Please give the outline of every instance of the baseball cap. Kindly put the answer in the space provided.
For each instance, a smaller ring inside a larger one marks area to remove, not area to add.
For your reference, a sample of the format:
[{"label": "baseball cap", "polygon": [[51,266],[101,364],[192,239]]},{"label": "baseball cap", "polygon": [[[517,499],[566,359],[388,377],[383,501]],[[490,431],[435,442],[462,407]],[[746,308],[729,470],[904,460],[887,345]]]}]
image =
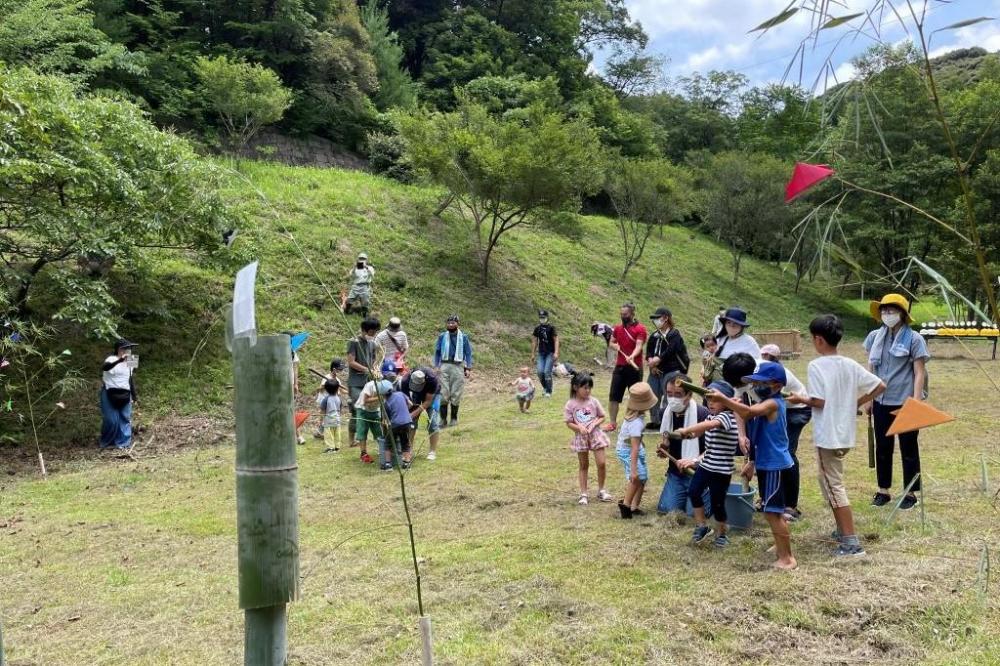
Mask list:
[{"label": "baseball cap", "polygon": [[139,345],[126,339],[122,338],[117,340],[114,348],[116,352],[121,349],[128,348],[133,348]]},{"label": "baseball cap", "polygon": [[448,316],[447,321],[450,322],[459,322],[460,320],[458,315],[456,314],[452,314]]},{"label": "baseball cap", "polygon": [[401,319],[398,317],[393,316],[389,319],[388,323],[392,326],[400,326],[401,324]]},{"label": "baseball cap", "polygon": [[397,368],[395,362],[389,359],[385,359],[382,364],[380,370],[382,375],[395,375],[397,372]]},{"label": "baseball cap", "polygon": [[377,392],[382,395],[388,395],[392,390],[392,383],[385,379],[381,379],[376,385]]},{"label": "baseball cap", "polygon": [[767,344],[760,348],[760,354],[766,354],[773,357],[780,357],[781,351],[779,346],[775,344]]},{"label": "baseball cap", "polygon": [[672,317],[672,312],[668,308],[664,307],[658,307],[655,311],[650,317],[650,319],[656,319],[662,317]]},{"label": "baseball cap", "polygon": [[747,382],[777,382],[783,385],[787,383],[786,373],[784,368],[781,364],[773,362],[765,362],[760,365],[755,373],[744,378]]},{"label": "baseball cap", "polygon": [[538,312],[538,316],[539,318],[548,317],[549,315],[548,311],[544,309],[540,309]]},{"label": "baseball cap", "polygon": [[421,370],[416,370],[409,375],[409,386],[412,391],[419,391],[424,388],[426,381],[426,374]]}]

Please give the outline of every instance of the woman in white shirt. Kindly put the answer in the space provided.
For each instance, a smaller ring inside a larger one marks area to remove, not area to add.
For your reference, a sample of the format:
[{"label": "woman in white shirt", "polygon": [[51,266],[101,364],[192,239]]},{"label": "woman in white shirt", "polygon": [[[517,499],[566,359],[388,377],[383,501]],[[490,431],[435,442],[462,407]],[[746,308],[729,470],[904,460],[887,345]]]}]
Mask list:
[{"label": "woman in white shirt", "polygon": [[724,360],[737,353],[746,353],[759,361],[761,357],[760,348],[755,339],[744,331],[750,326],[747,320],[747,313],[740,308],[732,307],[727,310],[721,318],[724,325],[717,338],[719,347],[715,355],[720,359]]},{"label": "woman in white shirt", "polygon": [[113,355],[107,357],[102,367],[103,374],[100,395],[100,406],[102,414],[102,423],[100,439],[100,449],[110,448],[127,449],[132,446],[132,404],[135,397],[135,389],[133,379],[133,366],[131,351],[136,345],[123,339],[116,342]]}]

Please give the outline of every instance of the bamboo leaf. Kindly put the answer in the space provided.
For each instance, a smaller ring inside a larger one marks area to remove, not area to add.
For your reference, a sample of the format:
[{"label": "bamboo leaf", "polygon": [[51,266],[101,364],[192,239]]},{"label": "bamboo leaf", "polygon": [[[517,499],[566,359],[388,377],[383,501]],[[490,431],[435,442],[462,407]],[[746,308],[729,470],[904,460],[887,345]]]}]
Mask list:
[{"label": "bamboo leaf", "polygon": [[850,267],[853,271],[859,275],[863,272],[863,269],[858,261],[853,258],[847,251],[831,241],[827,245],[828,251],[834,258]]},{"label": "bamboo leaf", "polygon": [[973,19],[966,19],[933,31],[932,34],[935,34],[939,32],[963,28],[983,22],[996,20],[994,17],[989,17],[983,16]]},{"label": "bamboo leaf", "polygon": [[835,28],[848,22],[865,14],[864,11],[852,14],[833,18],[828,21],[818,29],[823,30]]},{"label": "bamboo leaf", "polygon": [[798,12],[798,8],[789,6],[784,11],[773,17],[763,22],[759,25],[747,32],[751,33],[768,30],[788,20]]}]

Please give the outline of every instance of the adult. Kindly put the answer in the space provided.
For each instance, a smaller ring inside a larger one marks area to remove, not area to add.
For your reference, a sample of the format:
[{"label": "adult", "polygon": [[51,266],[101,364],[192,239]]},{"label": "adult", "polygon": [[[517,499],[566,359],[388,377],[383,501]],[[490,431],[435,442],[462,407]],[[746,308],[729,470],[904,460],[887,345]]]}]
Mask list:
[{"label": "adult", "polygon": [[131,356],[132,350],[136,344],[120,338],[114,345],[114,353],[106,358],[102,368],[102,387],[100,391],[100,407],[102,415],[102,422],[100,438],[100,448],[130,449],[132,445],[132,426],[131,422],[133,405],[136,395],[133,375],[134,367]]},{"label": "adult", "polygon": [[[346,355],[348,370],[348,390],[350,417],[348,428],[351,443],[355,442],[358,422],[356,404],[373,371],[381,363],[377,357],[379,348],[373,339],[380,328],[380,323],[377,319],[367,318],[361,322],[359,335],[351,339],[348,343]],[[361,451],[361,462],[372,463],[374,459],[365,451]]]},{"label": "adult", "polygon": [[408,397],[412,406],[411,413],[414,433],[418,430],[420,416],[426,412],[428,423],[429,449],[426,460],[435,461],[442,421],[440,412],[441,386],[436,374],[430,367],[420,367],[404,375],[400,383],[400,391]]},{"label": "adult", "polygon": [[[706,407],[695,402],[690,391],[676,384],[674,380],[678,378],[691,382],[686,375],[679,373],[668,374],[665,386],[665,393],[668,408],[664,411],[660,431],[663,436],[657,453],[659,457],[670,457],[663,487],[657,507],[658,514],[674,514],[679,522],[683,521],[683,516],[693,514],[693,508],[688,498],[689,483],[692,477],[679,469],[673,460],[694,460],[705,451],[705,438],[704,433],[695,438],[686,440],[667,438],[666,434],[686,427],[690,427],[709,418],[710,412]],[[706,487],[705,494],[705,506],[710,511],[709,493]]]},{"label": "adult", "polygon": [[392,360],[397,370],[401,375],[406,369],[406,358],[410,345],[407,334],[402,328],[402,324],[400,318],[394,316],[389,319],[388,326],[380,331],[375,337],[375,341],[383,350],[387,359]]},{"label": "adult", "polygon": [[[471,375],[473,360],[472,344],[468,337],[459,327],[459,315],[453,314],[447,318],[445,331],[440,334],[435,345],[434,366],[440,373],[441,387],[441,397],[440,412],[442,427],[446,425],[457,426],[459,409],[466,379]],[[450,404],[450,422],[447,417]]]},{"label": "adult", "polygon": [[602,427],[607,431],[616,430],[618,412],[625,393],[629,388],[643,379],[640,355],[643,350],[643,346],[648,336],[645,327],[635,318],[635,304],[627,303],[621,306],[620,311],[621,324],[613,326],[610,348],[616,352],[616,360],[612,376],[609,399],[609,410],[610,422]]},{"label": "adult", "polygon": [[649,370],[648,382],[657,397],[658,402],[650,411],[650,422],[646,429],[659,430],[663,411],[664,379],[674,373],[687,374],[690,363],[690,359],[681,333],[675,328],[671,311],[665,307],[659,307],[650,317],[655,328],[647,340],[645,352],[647,366]]},{"label": "adult", "polygon": [[552,398],[553,384],[553,367],[559,356],[559,338],[555,327],[548,322],[549,314],[543,309],[538,311],[539,324],[534,328],[532,335],[532,359],[536,366],[537,375],[543,388],[544,397]]},{"label": "adult", "polygon": [[[794,465],[782,471],[781,479],[786,505],[785,517],[792,521],[798,520],[802,515],[798,507],[800,488],[800,468],[797,456],[797,448],[802,431],[812,418],[812,409],[808,403],[794,403],[787,400],[786,429],[788,437],[789,451]],[[808,401],[809,394],[802,382],[785,366],[786,382],[786,391]],[[780,364],[781,354],[780,346],[773,344],[768,344],[761,347],[761,362],[774,362]]]},{"label": "adult", "polygon": [[[871,503],[876,506],[883,506],[891,500],[891,494],[895,437],[886,434],[896,418],[893,413],[910,398],[923,401],[926,397],[926,362],[930,357],[925,340],[910,327],[909,301],[901,294],[891,293],[870,305],[871,314],[882,325],[867,336],[863,344],[868,353],[868,367],[886,386],[886,390],[863,408],[873,416],[876,450],[876,471],[878,488]],[[915,494],[921,487],[921,479],[917,478],[921,469],[918,444],[918,431],[898,435],[903,474],[903,487],[911,489],[899,505],[901,509],[910,509],[918,503]]]},{"label": "adult", "polygon": [[372,284],[376,270],[369,262],[368,254],[362,252],[357,256],[356,263],[348,272],[347,276],[351,283],[350,289],[344,303],[343,310],[344,314],[350,314],[353,310],[357,310],[363,318],[367,319],[372,297]]},{"label": "adult", "polygon": [[760,347],[754,338],[745,331],[751,326],[747,320],[747,312],[737,307],[730,307],[720,318],[723,324],[723,328],[716,336],[718,343],[717,357],[724,360],[737,353],[747,353],[756,360],[760,360]]}]

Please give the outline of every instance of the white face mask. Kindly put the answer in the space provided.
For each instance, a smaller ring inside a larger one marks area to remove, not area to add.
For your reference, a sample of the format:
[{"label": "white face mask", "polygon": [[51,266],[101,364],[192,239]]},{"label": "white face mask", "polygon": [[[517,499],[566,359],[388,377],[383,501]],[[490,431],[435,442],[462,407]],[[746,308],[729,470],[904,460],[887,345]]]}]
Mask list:
[{"label": "white face mask", "polygon": [[684,399],[680,398],[668,397],[667,401],[669,410],[674,413],[682,413],[686,410],[687,406]]},{"label": "white face mask", "polygon": [[899,324],[901,320],[901,316],[896,313],[883,313],[881,316],[882,323],[888,327],[893,328]]},{"label": "white face mask", "polygon": [[658,328],[661,328],[663,325],[665,320],[662,318],[657,318],[653,320],[654,325]]}]

